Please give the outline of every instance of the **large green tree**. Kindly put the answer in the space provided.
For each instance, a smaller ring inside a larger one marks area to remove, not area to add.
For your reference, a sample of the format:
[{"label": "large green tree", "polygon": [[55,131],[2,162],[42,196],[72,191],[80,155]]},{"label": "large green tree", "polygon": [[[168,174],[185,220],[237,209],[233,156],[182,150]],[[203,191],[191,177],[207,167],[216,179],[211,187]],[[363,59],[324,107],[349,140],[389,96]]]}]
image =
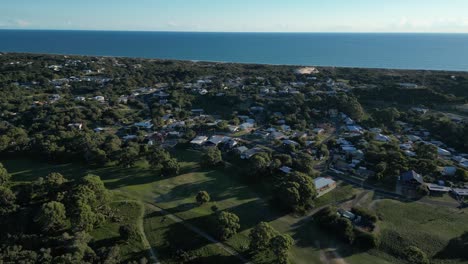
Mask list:
[{"label": "large green tree", "polygon": [[217,214],[218,233],[221,240],[226,240],[235,234],[236,234],[239,229],[240,229],[239,218],[236,214],[224,211]]},{"label": "large green tree", "polygon": [[16,197],[14,193],[10,189],[6,187],[0,186],[0,215],[5,215],[15,211],[19,207],[16,203]]},{"label": "large green tree", "polygon": [[66,227],[66,210],[64,204],[57,202],[54,201],[43,204],[39,213],[36,220],[41,226],[42,230],[46,232],[53,232],[58,231]]},{"label": "large green tree", "polygon": [[284,234],[282,235],[278,235],[272,238],[270,242],[270,247],[271,249],[274,253],[277,258],[277,263],[281,264],[285,264],[289,263],[288,257],[289,253],[289,249],[293,246],[294,241],[291,236],[287,235],[288,234]]},{"label": "large green tree", "polygon": [[218,148],[214,147],[209,147],[211,148],[206,148],[201,158],[201,166],[207,168],[209,168],[218,165],[221,161],[222,163],[222,157],[221,152]]},{"label": "large green tree", "polygon": [[265,222],[261,222],[257,225],[250,231],[249,236],[250,241],[249,246],[250,250],[257,253],[262,250],[268,249],[271,239],[277,235],[277,231],[267,223]]},{"label": "large green tree", "polygon": [[4,164],[0,163],[0,186],[4,186],[8,184],[10,182],[11,176],[3,165]]}]

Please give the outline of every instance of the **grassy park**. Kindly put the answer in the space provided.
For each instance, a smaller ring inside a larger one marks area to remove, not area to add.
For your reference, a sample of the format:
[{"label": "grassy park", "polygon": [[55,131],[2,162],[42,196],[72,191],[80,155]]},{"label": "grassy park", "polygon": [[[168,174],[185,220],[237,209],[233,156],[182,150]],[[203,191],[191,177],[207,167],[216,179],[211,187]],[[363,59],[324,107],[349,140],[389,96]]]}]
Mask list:
[{"label": "grassy park", "polygon": [[[176,263],[178,259],[173,255],[174,249],[170,245],[175,245],[192,255],[200,257],[206,263],[236,263],[240,261],[201,236],[155,211],[152,207],[153,203],[187,222],[214,236],[212,220],[213,206],[220,210],[226,210],[239,215],[242,229],[225,243],[247,257],[248,236],[249,230],[261,221],[269,222],[277,231],[290,234],[295,240],[295,244],[291,251],[291,262],[296,263],[319,263],[323,260],[324,250],[333,248],[346,263],[376,263],[377,259],[382,263],[382,253],[375,250],[370,252],[355,252],[316,226],[308,216],[298,217],[280,212],[270,205],[270,198],[261,186],[249,186],[243,183],[236,173],[228,167],[215,170],[204,170],[198,167],[200,153],[195,151],[178,151],[176,155],[182,165],[181,174],[170,178],[162,178],[149,169],[146,163],[142,162],[133,168],[126,169],[113,166],[94,168],[78,164],[53,165],[29,160],[8,160],[3,162],[16,183],[32,181],[51,172],[59,172],[69,178],[77,178],[89,173],[99,175],[114,195],[113,207],[123,215],[122,223],[131,222],[142,225],[149,244],[153,247],[161,259],[170,263]],[[432,210],[417,204],[406,204],[388,200],[372,203],[381,219],[379,223],[383,240],[393,241],[395,233],[428,252],[437,252],[442,250],[449,240],[468,230],[465,223],[468,218],[464,211],[454,211],[443,208]],[[316,207],[343,202],[354,198],[359,191],[346,184],[340,184],[336,190],[316,200]],[[108,224],[92,232],[97,244],[118,238],[118,224]],[[147,245],[141,241],[135,241],[122,247],[125,257],[148,254]],[[200,206],[195,202],[195,196],[199,190],[206,190],[211,196],[210,202]],[[272,260],[271,256],[251,256],[256,263],[268,263]]]}]

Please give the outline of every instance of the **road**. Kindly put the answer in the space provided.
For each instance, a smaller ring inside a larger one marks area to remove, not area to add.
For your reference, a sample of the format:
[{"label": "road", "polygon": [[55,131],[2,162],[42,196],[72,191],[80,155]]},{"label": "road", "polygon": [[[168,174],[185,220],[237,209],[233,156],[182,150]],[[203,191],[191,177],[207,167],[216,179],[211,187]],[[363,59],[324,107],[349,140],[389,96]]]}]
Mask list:
[{"label": "road", "polygon": [[363,189],[373,191],[377,194],[384,197],[399,200],[405,202],[415,202],[429,205],[438,206],[443,206],[453,208],[459,208],[460,204],[458,202],[440,201],[432,200],[425,197],[421,199],[417,200],[409,199],[402,195],[386,190],[381,189],[371,185],[367,184],[362,181],[358,181],[333,172],[329,170],[329,174],[333,175],[337,179],[342,180],[342,181]]},{"label": "road", "polygon": [[219,241],[204,231],[195,226],[188,223],[183,219],[161,208],[154,204],[147,203],[148,206],[175,222],[183,225],[190,230],[205,238],[226,252],[242,261],[242,263],[248,264],[252,264],[238,252],[235,249],[224,243]]}]

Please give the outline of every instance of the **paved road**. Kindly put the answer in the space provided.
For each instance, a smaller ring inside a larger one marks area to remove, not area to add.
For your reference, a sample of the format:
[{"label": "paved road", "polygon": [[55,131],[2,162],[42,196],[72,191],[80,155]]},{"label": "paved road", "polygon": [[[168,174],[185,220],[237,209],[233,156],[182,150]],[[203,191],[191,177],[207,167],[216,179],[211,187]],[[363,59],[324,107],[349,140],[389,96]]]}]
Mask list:
[{"label": "paved road", "polygon": [[204,231],[200,229],[195,226],[188,223],[183,219],[161,208],[154,204],[148,203],[147,204],[147,205],[156,211],[159,212],[175,222],[183,224],[185,227],[205,238],[231,255],[234,256],[246,264],[252,264],[238,252],[233,248],[224,243],[217,240],[213,237]]}]

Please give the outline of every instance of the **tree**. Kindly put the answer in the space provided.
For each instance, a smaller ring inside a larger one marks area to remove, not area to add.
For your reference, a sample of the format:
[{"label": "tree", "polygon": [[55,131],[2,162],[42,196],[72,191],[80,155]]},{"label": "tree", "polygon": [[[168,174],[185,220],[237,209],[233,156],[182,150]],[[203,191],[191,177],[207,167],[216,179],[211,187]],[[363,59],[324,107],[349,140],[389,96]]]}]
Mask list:
[{"label": "tree", "polygon": [[468,170],[462,169],[458,168],[460,169],[457,169],[455,175],[457,179],[464,182],[468,182]]},{"label": "tree", "polygon": [[180,166],[180,165],[177,160],[178,159],[173,158],[169,158],[171,159],[166,160],[162,163],[162,167],[161,172],[163,175],[172,176],[179,174]]},{"label": "tree", "polygon": [[409,263],[420,264],[428,264],[429,262],[429,260],[425,252],[424,252],[417,247],[415,246],[408,246],[404,251],[404,255],[409,262]]},{"label": "tree", "polygon": [[434,160],[437,158],[438,154],[438,152],[437,147],[431,144],[420,143],[416,145],[415,151],[418,156],[419,157],[423,159]]},{"label": "tree", "polygon": [[1,186],[0,187],[0,215],[6,215],[13,212],[17,210],[16,198],[15,194],[11,191],[11,189]]},{"label": "tree", "polygon": [[86,204],[81,204],[75,209],[76,211],[75,216],[71,218],[72,226],[74,230],[83,231],[84,231],[88,232],[93,230],[95,225],[96,219],[97,219],[96,215],[92,210],[90,206]]},{"label": "tree", "polygon": [[82,178],[81,182],[82,186],[84,186],[90,189],[94,194],[95,198],[96,198],[95,203],[90,203],[94,206],[96,206],[96,209],[101,209],[107,207],[110,200],[109,193],[109,191],[105,188],[104,184],[100,178],[99,176],[89,174],[89,175],[86,176]]},{"label": "tree", "polygon": [[306,153],[298,153],[297,157],[294,159],[294,163],[293,165],[296,170],[306,174],[309,175],[314,175],[315,173],[315,171],[313,167],[313,161],[314,163],[313,157]]},{"label": "tree", "polygon": [[139,148],[138,144],[132,142],[120,150],[118,157],[118,160],[120,165],[128,168],[134,166],[135,162],[139,159]]},{"label": "tree", "polygon": [[11,176],[8,172],[4,167],[2,163],[0,163],[0,186],[4,186],[8,184],[10,182]]},{"label": "tree", "polygon": [[54,189],[59,187],[64,183],[67,181],[62,174],[53,172],[54,173],[50,173],[45,179],[44,183],[47,189],[48,188],[54,188]]},{"label": "tree", "polygon": [[221,161],[222,163],[222,158],[221,151],[215,147],[210,147],[205,150],[204,153],[201,158],[201,166],[207,168],[209,168],[218,165]]},{"label": "tree", "polygon": [[270,157],[267,152],[262,152],[255,155],[249,159],[249,165],[248,169],[250,174],[254,176],[258,181],[269,173],[269,168],[271,161]]},{"label": "tree", "polygon": [[65,207],[62,203],[53,201],[43,204],[36,220],[41,226],[42,230],[46,232],[55,232],[60,230],[66,227],[66,212]]},{"label": "tree", "polygon": [[261,250],[267,249],[269,247],[271,239],[277,235],[277,231],[267,223],[265,222],[261,222],[253,228],[250,232],[249,235],[250,241],[249,248],[254,252],[258,252]]},{"label": "tree", "polygon": [[60,198],[56,196],[59,192],[61,186],[67,181],[62,174],[58,173],[50,173],[45,179],[42,186],[43,191],[47,192],[47,196],[51,199],[55,199]]},{"label": "tree", "polygon": [[288,256],[288,252],[294,242],[291,236],[285,234],[283,235],[278,235],[272,238],[270,243],[270,247],[273,252],[277,258],[277,263],[284,264],[285,264],[289,263]]},{"label": "tree", "polygon": [[315,185],[310,177],[302,173],[298,172],[293,172],[279,185],[279,189],[276,193],[277,199],[287,208],[291,210],[296,210],[305,209],[309,206],[316,195]]},{"label": "tree", "polygon": [[128,242],[130,240],[135,240],[139,239],[139,234],[138,229],[133,225],[127,224],[119,227],[119,232],[121,239]]},{"label": "tree", "polygon": [[219,234],[220,239],[225,240],[226,240],[236,233],[240,229],[239,218],[236,214],[224,211],[217,215],[218,232]]},{"label": "tree", "polygon": [[171,157],[171,155],[167,151],[163,149],[158,147],[151,148],[146,158],[151,167],[152,168],[156,170],[161,170],[162,175],[173,176],[179,174],[180,166],[178,162],[177,159]]},{"label": "tree", "polygon": [[209,193],[205,191],[201,191],[197,193],[196,199],[197,203],[201,205],[210,201],[210,199],[211,199],[209,194],[207,194]]}]

